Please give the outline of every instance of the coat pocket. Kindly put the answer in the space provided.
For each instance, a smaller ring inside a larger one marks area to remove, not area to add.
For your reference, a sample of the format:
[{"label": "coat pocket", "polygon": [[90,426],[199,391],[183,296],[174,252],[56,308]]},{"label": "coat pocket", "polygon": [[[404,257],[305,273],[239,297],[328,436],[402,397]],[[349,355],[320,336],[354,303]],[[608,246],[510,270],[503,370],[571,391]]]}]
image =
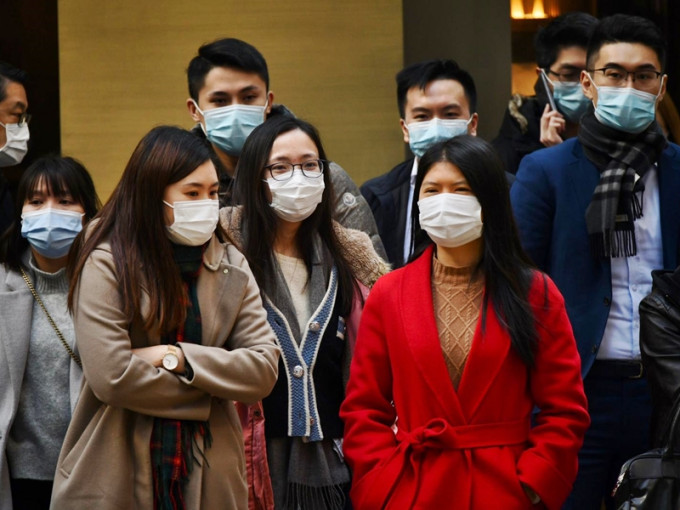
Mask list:
[{"label": "coat pocket", "polygon": [[[98,425],[108,406],[102,403],[87,424],[85,428],[79,433],[74,430],[69,430],[67,437],[67,441],[71,434],[77,434],[77,438],[68,452],[63,457],[58,467],[61,474],[66,478],[70,476],[74,467],[83,454],[90,446],[93,441]],[[67,447],[66,441],[63,447]]]}]

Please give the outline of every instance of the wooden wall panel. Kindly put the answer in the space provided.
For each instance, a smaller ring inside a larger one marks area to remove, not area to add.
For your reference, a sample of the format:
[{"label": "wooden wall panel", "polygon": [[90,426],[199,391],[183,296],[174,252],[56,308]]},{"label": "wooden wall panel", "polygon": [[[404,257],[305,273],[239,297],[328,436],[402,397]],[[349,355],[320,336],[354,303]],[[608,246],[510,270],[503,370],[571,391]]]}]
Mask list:
[{"label": "wooden wall panel", "polygon": [[95,2],[88,0],[58,0],[62,152],[80,158],[92,173],[103,200],[109,197],[136,143],[153,125],[170,124],[191,128],[192,122],[186,110],[187,87],[185,69],[200,44],[222,37],[238,37],[256,46],[268,61],[275,100],[318,126],[330,157],[343,166],[358,183],[388,170],[402,159],[403,152],[396,105],[394,75],[403,65],[401,0],[348,0],[341,2],[329,0],[290,0],[262,1],[211,0],[190,2],[180,0]]}]

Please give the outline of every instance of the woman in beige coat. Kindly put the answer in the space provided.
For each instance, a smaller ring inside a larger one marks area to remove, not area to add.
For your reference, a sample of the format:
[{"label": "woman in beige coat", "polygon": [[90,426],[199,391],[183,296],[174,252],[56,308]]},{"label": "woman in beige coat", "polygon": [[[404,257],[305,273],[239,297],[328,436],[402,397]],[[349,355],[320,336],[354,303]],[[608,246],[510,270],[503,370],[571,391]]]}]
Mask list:
[{"label": "woman in beige coat", "polygon": [[64,442],[55,477],[52,505],[53,510],[116,509],[239,509],[248,507],[245,463],[240,423],[232,401],[253,402],[269,394],[276,380],[279,351],[266,319],[258,288],[244,257],[217,232],[217,175],[206,144],[180,128],[160,127],[151,131],[138,145],[113,195],[80,243],[78,257],[71,268],[73,279],[71,298],[76,333],[84,366],[85,385]]}]

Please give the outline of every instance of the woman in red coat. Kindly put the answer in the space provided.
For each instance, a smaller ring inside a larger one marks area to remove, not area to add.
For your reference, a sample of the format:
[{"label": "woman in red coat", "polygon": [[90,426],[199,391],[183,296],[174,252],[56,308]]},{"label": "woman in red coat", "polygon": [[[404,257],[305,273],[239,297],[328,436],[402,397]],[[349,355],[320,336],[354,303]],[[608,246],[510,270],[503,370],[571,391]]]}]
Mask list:
[{"label": "woman in red coat", "polygon": [[577,454],[589,421],[580,373],[580,360],[562,297],[550,278],[533,269],[522,251],[515,228],[502,165],[488,143],[474,137],[460,136],[432,147],[419,162],[413,207],[414,257],[410,264],[379,279],[365,305],[341,417],[345,421],[344,452],[354,474],[351,496],[355,509],[502,509],[559,508],[568,495],[577,471]]}]

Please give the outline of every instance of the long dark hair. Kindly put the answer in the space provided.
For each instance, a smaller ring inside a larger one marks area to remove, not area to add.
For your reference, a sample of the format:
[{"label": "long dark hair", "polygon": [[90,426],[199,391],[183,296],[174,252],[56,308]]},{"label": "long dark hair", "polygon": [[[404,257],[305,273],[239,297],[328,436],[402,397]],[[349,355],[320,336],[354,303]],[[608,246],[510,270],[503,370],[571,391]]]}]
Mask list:
[{"label": "long dark hair", "polygon": [[490,301],[498,318],[510,334],[512,346],[527,366],[533,366],[536,345],[538,341],[534,316],[527,297],[534,273],[531,262],[521,246],[510,203],[509,190],[503,166],[494,149],[490,144],[477,137],[463,135],[435,145],[424,154],[419,163],[412,206],[412,239],[414,251],[411,261],[421,254],[432,242],[426,232],[420,228],[418,201],[419,190],[426,175],[433,165],[439,162],[447,162],[456,166],[464,176],[481,206],[483,222],[482,238],[483,242],[483,253],[476,271],[484,273],[485,287],[482,317],[484,321]]},{"label": "long dark hair", "polygon": [[[271,297],[276,292],[275,265],[273,249],[277,227],[277,217],[267,198],[264,172],[274,143],[278,136],[294,130],[300,130],[314,142],[321,160],[327,160],[318,131],[310,124],[300,119],[286,116],[277,116],[267,120],[253,131],[246,141],[235,170],[234,203],[242,206],[241,232],[243,240],[243,250],[262,292]],[[339,281],[338,301],[343,315],[351,310],[353,291],[356,285],[350,265],[342,254],[332,223],[333,191],[327,163],[323,173],[325,187],[321,202],[310,216],[302,222],[297,233],[297,243],[307,267],[311,272],[314,233],[318,233],[330,256],[323,259],[324,269],[329,272],[333,265],[337,266]]]},{"label": "long dark hair", "polygon": [[29,247],[29,243],[21,234],[21,216],[25,201],[31,197],[38,187],[44,184],[49,195],[56,197],[68,195],[77,203],[84,208],[86,222],[93,218],[101,206],[91,176],[82,164],[73,158],[51,155],[35,160],[23,173],[18,186],[13,221],[0,238],[0,263],[4,263],[7,268],[18,271],[21,265],[21,260],[24,253]]},{"label": "long dark hair", "polygon": [[181,299],[183,289],[179,271],[174,261],[171,244],[167,236],[163,212],[163,198],[166,187],[183,179],[211,159],[212,152],[205,140],[177,127],[161,126],[153,129],[143,137],[135,149],[112,196],[97,216],[85,240],[80,243],[78,254],[69,265],[69,272],[72,278],[68,306],[73,307],[74,292],[86,261],[96,247],[107,239],[110,243],[127,320],[131,323],[141,308],[143,286],[149,297],[149,315],[143,318],[145,330],[150,331],[157,324],[161,334],[171,331],[184,321],[186,311]]}]

